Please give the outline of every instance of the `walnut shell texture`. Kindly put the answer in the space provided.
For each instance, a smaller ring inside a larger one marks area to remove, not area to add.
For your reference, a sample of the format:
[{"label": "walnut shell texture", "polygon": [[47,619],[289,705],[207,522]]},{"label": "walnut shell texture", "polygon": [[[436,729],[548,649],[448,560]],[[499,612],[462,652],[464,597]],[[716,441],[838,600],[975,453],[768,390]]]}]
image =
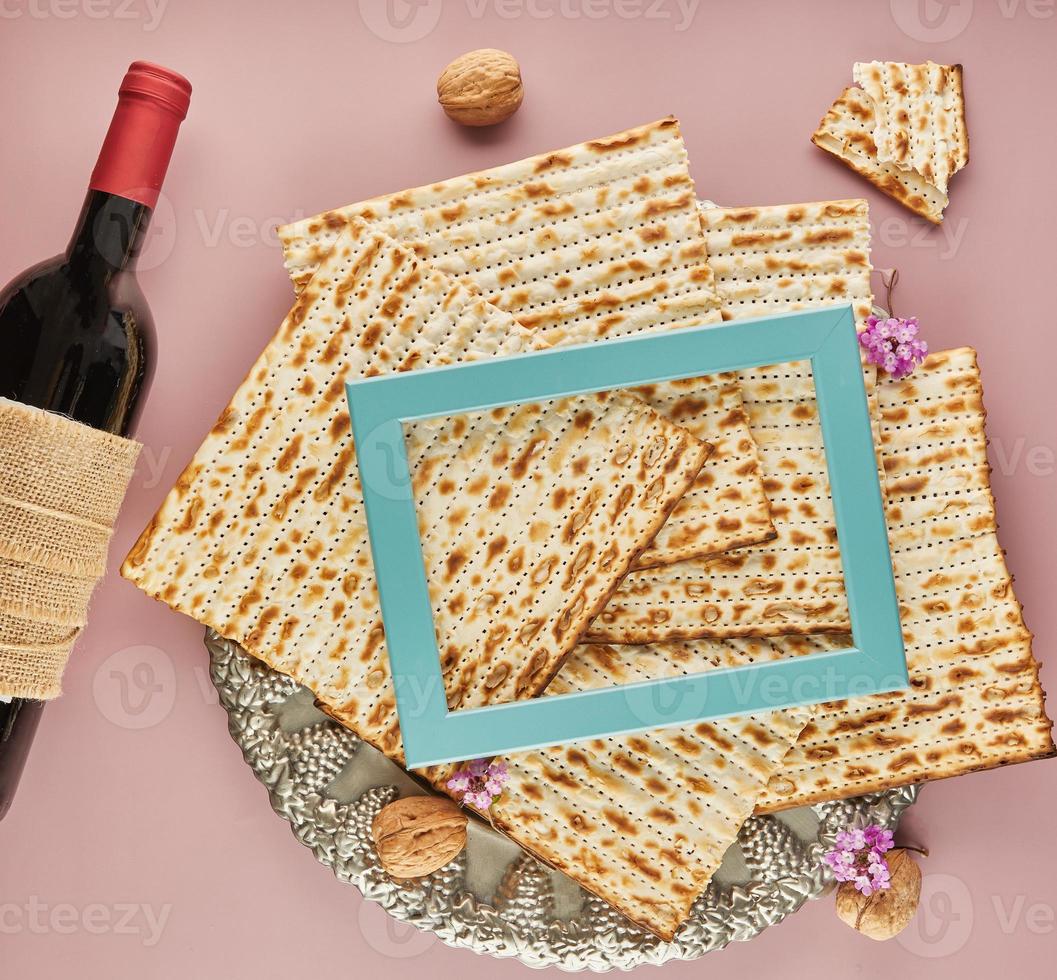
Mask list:
[{"label": "walnut shell texture", "polygon": [[437,83],[438,100],[447,115],[456,122],[469,126],[487,126],[499,123],[510,117],[521,105],[523,97],[523,85],[518,62],[508,53],[497,49],[485,48],[468,52],[455,59],[442,72]]},{"label": "walnut shell texture", "polygon": [[451,800],[428,796],[417,796],[399,799],[385,806],[376,816],[372,824],[372,835],[382,866],[394,878],[415,878],[427,875],[449,863],[465,848],[467,837],[467,817],[463,810]]},{"label": "walnut shell texture", "polygon": [[852,882],[843,882],[838,889],[836,897],[837,914],[842,921],[871,939],[882,941],[892,938],[902,932],[914,917],[919,904],[922,878],[920,868],[905,849],[893,849],[886,856],[891,875],[891,889],[876,892],[867,897],[858,892]]}]

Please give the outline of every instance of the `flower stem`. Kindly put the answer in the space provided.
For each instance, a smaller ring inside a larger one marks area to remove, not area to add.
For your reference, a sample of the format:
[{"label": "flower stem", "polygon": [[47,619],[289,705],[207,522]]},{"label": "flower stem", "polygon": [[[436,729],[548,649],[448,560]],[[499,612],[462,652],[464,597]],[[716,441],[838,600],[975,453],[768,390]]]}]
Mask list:
[{"label": "flower stem", "polygon": [[889,317],[897,317],[893,305],[893,293],[899,279],[899,272],[898,268],[892,268],[890,274],[881,273],[882,282],[886,289],[886,306]]}]

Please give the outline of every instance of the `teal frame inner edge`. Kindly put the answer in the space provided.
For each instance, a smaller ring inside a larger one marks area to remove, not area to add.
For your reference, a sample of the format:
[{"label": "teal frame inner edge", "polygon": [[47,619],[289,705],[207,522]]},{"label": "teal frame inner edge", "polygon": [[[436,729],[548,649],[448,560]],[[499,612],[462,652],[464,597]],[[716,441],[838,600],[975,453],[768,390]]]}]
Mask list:
[{"label": "teal frame inner edge", "polygon": [[[413,768],[807,704],[905,689],[909,684],[876,459],[853,313],[849,304],[829,308],[630,337],[356,380],[346,385],[372,555],[406,761]],[[405,422],[488,410],[497,407],[801,360],[811,362],[825,448],[852,630],[852,647],[551,697],[448,711],[402,427]]]}]

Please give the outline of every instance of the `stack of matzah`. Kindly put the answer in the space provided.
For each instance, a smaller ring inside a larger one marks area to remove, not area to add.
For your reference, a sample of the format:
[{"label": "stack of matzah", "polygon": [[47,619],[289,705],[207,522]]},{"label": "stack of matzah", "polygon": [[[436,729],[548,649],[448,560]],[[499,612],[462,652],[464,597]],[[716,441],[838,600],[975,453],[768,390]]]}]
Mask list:
[{"label": "stack of matzah", "polygon": [[[943,635],[953,656],[926,678],[914,672],[915,693],[831,704],[805,727],[795,750],[775,770],[785,742],[774,728],[792,721],[794,731],[803,714],[775,713],[762,728],[757,717],[552,748],[508,757],[512,786],[490,809],[496,825],[651,931],[670,939],[719,863],[728,827],[741,826],[747,800],[758,797],[758,809],[777,809],[1049,754],[1052,747],[1035,665],[1004,568],[992,584],[1001,601],[989,610],[985,581],[1001,562],[990,524],[979,389],[974,376],[956,383],[943,357],[933,357],[917,381],[878,385],[874,393],[884,412],[883,462],[892,495],[893,558],[902,596],[909,577],[927,613],[924,638],[907,643],[912,665]],[[805,215],[865,215],[864,204],[834,203],[783,208],[716,210],[705,227],[720,227],[737,214],[749,237],[709,240],[721,295],[744,300],[743,311],[756,311],[777,288],[790,295],[783,308],[804,302],[789,281],[793,272],[812,276],[812,248],[795,229]],[[632,681],[847,646],[851,637],[838,635],[784,636],[770,640],[714,638],[633,646],[580,646],[549,688],[547,694],[597,687],[605,676]],[[768,481],[767,428],[781,429],[777,415],[764,411],[770,392],[746,383],[746,399]],[[747,260],[739,254],[762,220],[773,232],[756,244],[779,253]],[[936,533],[966,537],[960,545],[922,552],[923,538]],[[920,524],[907,541],[893,521],[904,521],[907,507],[923,507]],[[944,592],[972,583],[978,585],[959,611]],[[960,489],[986,495],[987,506],[955,498]],[[840,242],[839,231],[811,230],[810,238]],[[755,278],[761,264],[778,274],[773,283]],[[964,659],[992,658],[977,675]],[[917,503],[928,485],[937,487],[931,505]],[[942,508],[955,515],[945,524],[931,523]],[[947,745],[930,746],[930,724]],[[966,469],[951,466],[960,456],[976,461]],[[965,698],[959,689],[975,683],[977,694]],[[865,280],[834,273],[845,285]],[[858,297],[857,312],[868,310],[868,297]],[[866,765],[856,764],[857,755],[873,753]],[[963,521],[988,540],[965,533]],[[955,449],[970,435],[979,444]],[[825,287],[811,303],[828,302]],[[769,782],[763,794],[756,791],[761,777]],[[944,613],[943,628],[928,621]],[[950,361],[965,361],[967,352],[957,352]],[[729,782],[731,767],[743,782]]]},{"label": "stack of matzah", "polygon": [[[865,201],[698,211],[675,120],[666,121],[462,178],[354,205],[281,229],[287,263],[300,292],[297,305],[127,561],[124,574],[309,686],[329,712],[398,761],[402,756],[341,385],[345,378],[685,325],[850,302],[860,323],[871,310],[868,222]],[[603,395],[414,425],[407,442],[449,704],[463,707],[568,692],[846,646],[848,619],[810,366],[796,363]],[[904,614],[925,638],[914,649],[961,642],[957,663],[945,658],[911,696],[825,706],[817,719],[798,709],[522,753],[507,759],[512,779],[489,813],[496,826],[649,930],[671,939],[750,813],[955,771],[950,751],[925,748],[932,717],[952,739],[974,725],[975,768],[1040,755],[1052,748],[1026,636],[993,540],[935,538],[961,529],[941,511],[907,519],[924,486],[939,484],[947,508],[962,489],[986,493],[986,469],[950,469],[968,429],[943,429],[945,414],[982,412],[934,360],[922,382],[952,391],[949,399],[880,385],[885,407],[884,463],[894,490],[891,515],[897,576],[915,580]],[[870,749],[877,758],[861,772],[847,755]],[[899,418],[899,397],[917,400],[913,422]],[[960,610],[948,592],[964,584],[975,590]],[[987,509],[965,497],[971,527]],[[879,393],[870,370],[865,377],[875,417]]]},{"label": "stack of matzah", "polygon": [[[698,726],[688,730],[592,741],[583,746],[549,748],[510,759],[512,785],[489,813],[494,824],[647,928],[669,938],[685,918],[806,719],[805,711],[796,711]],[[653,644],[640,647],[584,646],[547,690],[554,693],[773,656],[811,653],[839,642],[823,631],[848,628],[848,620],[822,443],[809,365],[795,364],[744,373],[741,379],[751,429],[761,448],[761,466],[778,539],[713,558],[685,560],[632,573],[592,629],[591,638]],[[865,202],[851,201],[768,208],[714,209],[704,212],[703,228],[729,319],[851,301],[861,322],[871,309],[868,223]],[[754,639],[677,644],[654,642],[681,636],[767,636],[797,629],[818,635],[774,644]],[[471,279],[485,274],[467,261],[460,271]],[[306,224],[324,226],[322,217]]]},{"label": "stack of matzah", "polygon": [[[530,342],[516,322],[378,231],[354,222],[331,251],[126,560],[122,573],[150,594],[201,621],[311,689],[330,711],[361,736],[400,760],[400,738],[344,393],[345,379],[512,352]],[[539,694],[638,553],[648,544],[707,458],[707,447],[638,400],[618,392],[417,423],[406,431],[421,535],[449,704],[477,706]]]},{"label": "stack of matzah", "polygon": [[[809,363],[802,362],[741,372],[743,399],[753,437],[757,445],[777,539],[711,559],[686,561],[630,573],[590,630],[589,640],[613,643],[642,643],[699,637],[770,636],[797,632],[814,633],[850,628],[822,438]],[[871,309],[868,212],[866,202],[853,200],[755,208],[707,208],[702,211],[703,227],[726,318],[764,315],[850,302],[861,325]],[[871,370],[866,377],[871,393],[874,379]]]},{"label": "stack of matzah", "polygon": [[848,87],[826,113],[811,141],[837,157],[888,195],[934,223],[941,223],[948,200],[949,178],[968,163],[969,146],[965,117],[961,66],[872,62],[854,65],[854,78],[859,88]]}]

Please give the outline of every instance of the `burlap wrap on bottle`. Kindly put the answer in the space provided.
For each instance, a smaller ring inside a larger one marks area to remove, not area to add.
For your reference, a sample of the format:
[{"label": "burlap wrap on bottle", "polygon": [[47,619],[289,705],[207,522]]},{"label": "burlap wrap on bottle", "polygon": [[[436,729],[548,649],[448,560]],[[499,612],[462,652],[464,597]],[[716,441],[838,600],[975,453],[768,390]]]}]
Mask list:
[{"label": "burlap wrap on bottle", "polygon": [[0,398],[0,695],[48,700],[61,694],[61,677],[68,655],[86,620],[91,592],[106,569],[107,551],[114,523],[141,447],[138,443],[82,425],[65,417]]}]

